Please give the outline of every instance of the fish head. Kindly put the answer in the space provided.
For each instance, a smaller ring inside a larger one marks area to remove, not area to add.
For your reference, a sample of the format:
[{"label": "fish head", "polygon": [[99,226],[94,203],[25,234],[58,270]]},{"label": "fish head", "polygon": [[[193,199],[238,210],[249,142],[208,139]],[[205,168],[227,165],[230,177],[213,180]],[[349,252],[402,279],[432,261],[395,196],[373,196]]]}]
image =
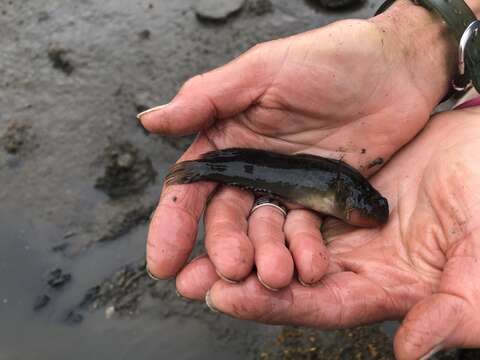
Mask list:
[{"label": "fish head", "polygon": [[388,222],[389,210],[388,200],[382,196],[377,191],[369,192],[359,192],[352,194],[346,199],[345,206],[346,218],[347,222],[355,226],[368,227],[374,227],[383,225]]}]

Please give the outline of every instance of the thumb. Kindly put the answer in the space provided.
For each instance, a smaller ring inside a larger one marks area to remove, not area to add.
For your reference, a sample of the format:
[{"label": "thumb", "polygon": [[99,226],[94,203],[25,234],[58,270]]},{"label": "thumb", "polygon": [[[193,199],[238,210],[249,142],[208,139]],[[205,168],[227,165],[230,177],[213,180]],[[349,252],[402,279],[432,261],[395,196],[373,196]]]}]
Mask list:
[{"label": "thumb", "polygon": [[169,104],[153,108],[141,113],[137,116],[147,130],[168,135],[184,135],[196,132],[208,127],[216,120],[233,116],[245,110],[257,100],[264,92],[267,87],[267,82],[270,77],[271,67],[262,65],[266,61],[262,55],[261,46],[256,46],[235,60],[221,67],[201,75],[197,75],[186,82],[176,96]]},{"label": "thumb", "polygon": [[442,349],[461,347],[467,348],[480,346],[480,305],[479,301],[480,287],[477,280],[480,273],[480,265],[476,256],[464,255],[478,252],[477,241],[466,241],[456,247],[457,255],[451,257],[445,265],[437,293],[432,294],[412,307],[405,318],[395,336],[394,343],[396,357],[400,360],[425,359]]},{"label": "thumb", "polygon": [[455,295],[442,293],[438,293],[431,296],[416,304],[408,313],[401,326],[395,335],[394,346],[397,360],[426,359],[442,349],[468,345],[464,342],[467,334],[471,334],[473,329],[471,321],[474,314],[469,314],[470,307],[464,298]]}]

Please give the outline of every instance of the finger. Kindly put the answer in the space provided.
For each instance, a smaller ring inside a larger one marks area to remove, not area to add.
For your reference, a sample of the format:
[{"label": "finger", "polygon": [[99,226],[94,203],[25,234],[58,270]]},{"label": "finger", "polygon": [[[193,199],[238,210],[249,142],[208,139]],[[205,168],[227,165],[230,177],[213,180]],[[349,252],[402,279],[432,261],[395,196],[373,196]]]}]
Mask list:
[{"label": "finger", "polygon": [[293,277],[294,265],[292,257],[285,244],[285,236],[283,231],[283,227],[285,220],[285,216],[278,210],[269,206],[264,206],[255,210],[250,216],[248,226],[248,234],[252,242],[255,249],[255,261],[258,278],[263,285],[270,290],[274,290],[282,288],[288,285]]},{"label": "finger", "polygon": [[[459,297],[447,294],[435,294],[415,305],[409,312],[395,336],[394,345],[396,358],[400,360],[426,358],[443,349],[459,345],[466,345],[457,342],[463,340],[461,337],[467,334],[475,335],[475,327],[472,328],[472,321],[467,316],[467,306],[464,300]],[[476,338],[480,335],[479,329],[477,325]],[[476,314],[471,314],[474,319]],[[468,330],[463,326],[468,325]]]},{"label": "finger", "polygon": [[307,210],[299,210],[290,210],[287,217],[284,228],[287,241],[289,245],[289,249],[292,254],[296,269],[297,269],[299,281],[305,285],[311,285],[319,281],[325,274],[328,269],[329,262],[329,258],[327,249],[323,242],[322,236],[320,231],[321,221],[318,216]]},{"label": "finger", "polygon": [[277,292],[266,290],[253,275],[240,284],[230,284],[223,281],[216,282],[209,291],[209,303],[217,310],[238,318],[258,321],[271,324],[288,324],[304,326],[312,326],[324,328],[336,328],[349,327],[399,317],[398,309],[389,300],[384,289],[350,271],[326,275],[316,286],[306,288],[294,280],[288,287]]},{"label": "finger", "polygon": [[[438,292],[426,298],[411,308],[398,331],[394,341],[395,352],[399,360],[426,357],[442,349],[462,347],[480,347],[480,324],[478,317],[480,287],[477,280],[480,274],[480,269],[477,259],[472,256],[460,256],[449,260],[445,266]],[[457,246],[456,251],[463,251],[462,244]]]},{"label": "finger", "polygon": [[253,201],[253,194],[236,188],[228,187],[222,187],[212,198],[208,205],[205,216],[205,246],[210,258],[214,265],[219,276],[229,281],[239,281],[246,277],[252,270],[254,259],[254,249],[250,240],[247,235],[247,229],[248,225],[247,220]]},{"label": "finger", "polygon": [[271,67],[262,66],[263,58],[257,48],[246,53],[242,56],[226,65],[202,75],[198,75],[187,81],[173,101],[164,106],[151,109],[138,115],[144,127],[153,132],[180,135],[192,133],[206,128],[211,125],[214,120],[233,116],[243,111],[256,102],[266,89],[270,77]]},{"label": "finger", "polygon": [[186,266],[181,271],[176,278],[176,287],[179,294],[186,298],[194,300],[203,300],[206,294],[211,287],[219,278],[216,273],[214,265],[206,255],[203,255],[193,260]]},{"label": "finger", "polygon": [[[198,224],[208,197],[215,187],[214,183],[201,182],[192,184],[167,186],[163,188],[159,204],[150,223],[147,244],[147,265],[150,272],[157,278],[168,278],[175,275],[187,260],[192,249],[197,236]],[[212,146],[204,136],[199,136],[179,160],[180,161],[199,157],[200,154],[213,150]]]}]

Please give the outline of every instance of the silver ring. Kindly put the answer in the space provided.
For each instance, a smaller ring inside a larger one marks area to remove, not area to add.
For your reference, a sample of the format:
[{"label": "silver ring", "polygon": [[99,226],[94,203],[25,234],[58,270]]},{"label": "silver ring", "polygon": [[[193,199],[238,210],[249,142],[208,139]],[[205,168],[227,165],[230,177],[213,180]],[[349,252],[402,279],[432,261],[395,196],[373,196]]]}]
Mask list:
[{"label": "silver ring", "polygon": [[272,207],[278,211],[285,217],[287,216],[287,210],[285,206],[284,206],[279,202],[274,199],[264,196],[266,197],[261,197],[256,200],[250,212],[250,216],[251,215],[258,209],[262,207],[267,206]]}]

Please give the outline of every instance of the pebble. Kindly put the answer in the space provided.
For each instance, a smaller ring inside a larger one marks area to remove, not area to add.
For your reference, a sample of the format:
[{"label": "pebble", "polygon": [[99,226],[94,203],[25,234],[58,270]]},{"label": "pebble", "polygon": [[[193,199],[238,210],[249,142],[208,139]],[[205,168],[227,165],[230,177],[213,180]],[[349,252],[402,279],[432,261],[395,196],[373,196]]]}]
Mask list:
[{"label": "pebble", "polygon": [[115,312],[115,308],[114,306],[110,306],[106,308],[105,313],[106,319],[108,319],[112,318]]},{"label": "pebble", "polygon": [[117,165],[121,168],[129,169],[134,165],[135,161],[136,160],[134,155],[130,153],[122,153],[124,154],[119,154],[117,160]]},{"label": "pebble", "polygon": [[202,19],[213,21],[224,21],[230,16],[241,10],[245,4],[245,0],[200,0],[195,2],[194,9],[197,16]]}]

